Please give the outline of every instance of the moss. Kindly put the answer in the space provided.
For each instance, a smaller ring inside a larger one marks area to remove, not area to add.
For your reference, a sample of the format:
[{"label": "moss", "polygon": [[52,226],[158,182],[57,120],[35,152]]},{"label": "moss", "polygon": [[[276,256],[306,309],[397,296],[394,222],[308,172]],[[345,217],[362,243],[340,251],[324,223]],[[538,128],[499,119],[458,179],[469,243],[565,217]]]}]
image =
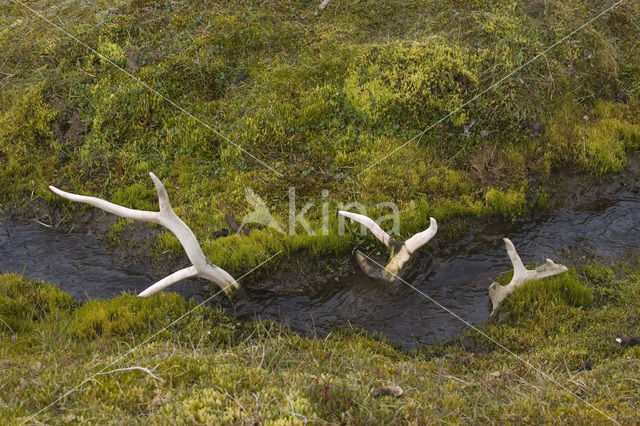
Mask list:
[{"label": "moss", "polygon": [[2,274],[0,278],[0,317],[2,321],[0,328],[5,336],[31,330],[34,323],[45,319],[49,321],[61,321],[71,310],[75,304],[70,295],[55,287],[42,281],[27,279],[21,276],[12,274]]},{"label": "moss", "polygon": [[154,245],[154,251],[159,259],[162,255],[169,254],[175,257],[179,255],[184,252],[184,250],[179,240],[171,233],[167,232],[160,234],[156,237]]},{"label": "moss", "polygon": [[433,121],[444,115],[451,114],[451,122],[455,125],[463,125],[468,119],[467,114],[459,109],[463,101],[462,94],[476,87],[478,80],[476,67],[478,62],[469,52],[438,37],[434,37],[419,43],[394,43],[365,49],[353,62],[357,68],[351,69],[346,77],[344,91],[347,99],[356,111],[371,120],[388,120],[396,123],[400,120],[409,120],[423,124]]},{"label": "moss", "polygon": [[157,196],[155,191],[147,185],[143,185],[142,183],[135,183],[127,188],[117,190],[113,196],[113,202],[127,207],[141,210],[154,211],[158,211]]},{"label": "moss", "polygon": [[156,328],[161,328],[180,316],[185,310],[186,305],[184,299],[173,293],[162,293],[147,299],[131,295],[123,295],[107,301],[89,301],[76,310],[70,329],[71,335],[78,338],[95,338],[99,336],[122,336],[130,334],[137,334],[147,330],[151,327]]},{"label": "moss", "polygon": [[506,191],[502,191],[494,188],[489,188],[485,196],[486,203],[491,212],[499,216],[513,220],[524,213],[527,210],[528,204],[526,199],[525,186],[523,186],[519,189],[511,189]]},{"label": "moss", "polygon": [[617,119],[603,118],[595,120],[579,133],[584,147],[584,154],[581,161],[584,167],[599,174],[606,174],[620,171],[627,165],[627,152],[637,149],[640,145],[640,126],[626,123]]},{"label": "moss", "polygon": [[[602,100],[598,100],[590,111],[581,111],[574,106],[569,107],[561,113],[565,116],[565,122],[551,125],[550,139],[556,147],[556,151],[564,151],[562,155],[565,161],[574,161],[583,169],[599,175],[609,174],[621,171],[628,163],[628,153],[637,150],[640,145],[640,126],[635,122],[634,114],[628,105]],[[570,152],[575,153],[572,160]],[[566,119],[569,114],[569,120]]]},{"label": "moss", "polygon": [[510,317],[515,320],[547,315],[548,312],[555,313],[557,309],[566,307],[589,308],[594,300],[591,291],[579,278],[575,268],[565,273],[552,277],[527,283],[515,291],[505,302],[505,307]]},{"label": "moss", "polygon": [[537,192],[535,205],[538,209],[543,210],[547,210],[551,207],[550,202],[550,196],[549,192],[544,189],[542,189]]},{"label": "moss", "polygon": [[0,103],[3,107],[0,112],[0,187],[12,189],[4,194],[6,198],[15,198],[33,190],[33,178],[37,179],[42,173],[50,173],[54,170],[57,162],[48,157],[53,143],[53,132],[50,125],[58,113],[45,102],[45,84],[40,83],[27,88],[16,89],[3,92]]},{"label": "moss", "polygon": [[5,109],[0,117],[0,148],[12,155],[12,149],[23,151],[15,153],[31,153],[48,146],[48,143],[52,141],[53,135],[50,122],[57,116],[57,111],[50,107],[44,99],[44,84],[38,84],[28,88],[23,93],[10,92],[3,100],[3,104],[13,104],[10,108]]},{"label": "moss", "polygon": [[[49,285],[11,275],[2,276],[3,296],[22,301],[26,311],[37,309],[40,314],[21,318],[27,326],[15,328],[16,339],[0,338],[0,367],[8,373],[0,375],[0,413],[7,422],[36,421],[55,423],[86,421],[140,423],[233,423],[249,421],[265,424],[292,424],[310,422],[370,424],[382,421],[388,423],[418,423],[428,416],[435,421],[454,422],[464,417],[472,422],[503,420],[537,423],[594,423],[607,418],[565,390],[587,393],[590,402],[620,423],[633,423],[637,416],[638,395],[634,387],[640,372],[637,349],[622,349],[613,339],[618,334],[639,335],[637,311],[640,306],[640,271],[636,263],[608,266],[592,263],[584,268],[525,285],[504,302],[510,313],[510,320],[475,325],[494,342],[470,329],[454,340],[409,353],[398,351],[387,341],[354,329],[336,330],[322,338],[306,338],[272,322],[239,323],[212,308],[200,307],[169,294],[144,299],[125,294],[109,301],[90,301],[75,307],[70,297]],[[590,290],[615,278],[622,297],[606,306],[592,305]],[[372,397],[372,389],[392,383],[404,388],[403,397]],[[81,383],[80,387],[30,420],[29,415],[53,402],[61,388],[72,389]],[[118,370],[136,365],[150,369],[159,380],[140,370]],[[184,315],[180,322],[161,333],[162,328]],[[46,303],[28,304],[25,300],[50,300]],[[48,295],[33,299],[34,291]],[[1,319],[12,318],[2,311]],[[578,379],[582,390],[573,387]],[[495,341],[512,351],[504,351]],[[89,381],[86,375],[98,373]]]}]

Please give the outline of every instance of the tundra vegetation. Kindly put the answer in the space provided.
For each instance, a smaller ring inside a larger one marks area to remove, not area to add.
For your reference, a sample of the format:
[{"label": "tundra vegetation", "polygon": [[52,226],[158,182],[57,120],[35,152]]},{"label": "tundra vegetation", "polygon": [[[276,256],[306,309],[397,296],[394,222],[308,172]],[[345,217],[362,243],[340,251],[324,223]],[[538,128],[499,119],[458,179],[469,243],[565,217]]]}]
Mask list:
[{"label": "tundra vegetation", "polygon": [[[90,301],[78,306],[69,295],[48,284],[14,275],[0,275],[0,418],[10,423],[24,419],[83,381],[88,374],[103,371],[36,417],[44,423],[80,422],[241,424],[247,420],[262,424],[295,424],[311,421],[360,424],[407,422],[505,422],[583,424],[609,421],[570,391],[623,424],[635,424],[640,403],[637,384],[640,379],[640,347],[625,348],[613,340],[618,333],[637,334],[640,308],[640,262],[608,266],[592,263],[558,276],[527,283],[503,303],[502,311],[482,327],[482,331],[520,357],[515,357],[472,329],[452,341],[411,352],[398,351],[387,340],[352,329],[336,330],[324,338],[304,337],[272,322],[238,322],[210,307],[199,307],[175,325],[162,329],[197,305],[171,292],[143,298],[125,294],[106,301]],[[372,389],[391,384],[401,386],[404,395],[373,398]],[[113,371],[134,366],[150,369],[154,376],[139,370]],[[139,343],[144,343],[122,360],[118,358]]]},{"label": "tundra vegetation", "polygon": [[[320,191],[326,188],[332,209],[356,200],[367,205],[369,217],[389,212],[375,204],[392,200],[400,206],[402,236],[427,229],[430,216],[437,219],[445,237],[480,219],[513,220],[548,205],[550,180],[557,171],[589,177],[618,173],[627,165],[629,153],[640,148],[640,2],[625,1],[463,108],[463,104],[609,6],[603,1],[442,1],[438,0],[334,2],[320,12],[316,1],[167,1],[127,0],[86,2],[33,0],[26,3],[96,50],[98,56],[15,2],[0,3],[0,210],[51,208],[68,220],[87,208],[47,193],[49,183],[71,192],[96,196],[136,209],[155,210],[156,198],[146,174],[153,170],[166,185],[177,214],[195,231],[209,260],[238,276],[282,249],[281,260],[301,251],[310,257],[349,255],[354,243],[377,247],[372,236],[338,235],[335,216],[328,236],[320,235]],[[95,377],[38,417],[45,422],[93,421],[230,423],[243,419],[286,424],[318,418],[365,424],[383,420],[507,421],[592,423],[607,418],[471,330],[449,345],[438,345],[413,353],[398,352],[386,341],[351,330],[337,330],[325,339],[309,339],[270,323],[239,323],[203,306],[109,369],[138,365],[153,369],[162,382],[141,371],[120,371]],[[595,263],[556,277],[528,283],[506,300],[503,315],[492,319],[484,331],[579,396],[620,421],[631,423],[637,418],[639,369],[638,348],[622,349],[613,339],[617,333],[638,334],[639,270],[633,263],[608,267]],[[68,295],[46,284],[7,274],[0,279],[1,348],[0,420],[24,418],[149,336],[195,305],[175,295],[156,295],[145,301],[128,295],[78,306]],[[287,223],[289,187],[295,187],[298,207],[309,201],[317,204],[307,215],[317,235],[283,235],[266,228],[215,239],[215,231],[225,227],[225,212],[240,220],[249,210],[244,187],[252,187],[282,223]],[[159,256],[181,256],[181,244],[167,232],[150,241]],[[113,63],[220,131],[232,144],[136,82]],[[404,396],[371,398],[370,388],[392,382],[404,387]],[[444,116],[445,120],[371,169],[367,167]],[[121,244],[131,223],[121,220],[115,223],[107,239]],[[283,175],[278,175],[238,149],[238,145]]]}]

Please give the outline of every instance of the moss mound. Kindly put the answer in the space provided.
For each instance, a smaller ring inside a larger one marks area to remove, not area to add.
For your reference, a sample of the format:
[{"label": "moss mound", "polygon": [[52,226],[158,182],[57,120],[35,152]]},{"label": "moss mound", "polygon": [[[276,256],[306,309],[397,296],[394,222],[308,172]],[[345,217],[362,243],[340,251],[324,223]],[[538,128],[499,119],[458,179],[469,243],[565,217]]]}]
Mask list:
[{"label": "moss mound", "polygon": [[94,338],[98,336],[121,336],[129,334],[137,334],[150,328],[162,328],[168,325],[186,311],[187,304],[183,298],[173,293],[164,293],[152,296],[149,300],[132,295],[123,295],[107,301],[89,301],[76,310],[70,331],[75,336],[81,338]]},{"label": "moss mound", "polygon": [[64,320],[75,304],[71,296],[56,287],[39,280],[26,279],[21,276],[12,274],[0,275],[0,317],[3,323],[1,329],[4,336],[31,330],[33,323],[44,320],[51,321],[57,321]]},{"label": "moss mound", "polygon": [[589,308],[594,300],[591,289],[581,282],[575,269],[571,269],[567,272],[553,277],[528,282],[507,298],[505,305],[505,309],[511,319],[517,320],[534,317],[540,314],[545,315],[553,314],[558,309],[563,309],[567,307]]}]

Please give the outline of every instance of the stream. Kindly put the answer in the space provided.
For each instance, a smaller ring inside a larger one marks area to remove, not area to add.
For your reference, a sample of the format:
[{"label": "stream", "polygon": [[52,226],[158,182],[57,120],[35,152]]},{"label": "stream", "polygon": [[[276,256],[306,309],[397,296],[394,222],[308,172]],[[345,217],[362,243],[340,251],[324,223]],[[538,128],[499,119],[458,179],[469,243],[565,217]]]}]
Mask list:
[{"label": "stream", "polygon": [[[510,237],[525,264],[540,263],[548,257],[561,262],[563,249],[578,249],[599,260],[611,262],[638,252],[640,245],[640,194],[619,194],[609,201],[590,203],[528,223],[501,224],[466,238],[454,247],[429,254],[427,249],[416,253],[404,278],[413,286],[471,324],[484,321],[491,312],[487,289],[499,274],[512,268],[501,238]],[[231,308],[221,299],[226,309],[242,319],[250,319],[255,316],[284,322],[295,330],[324,336],[336,327],[355,327],[382,334],[406,350],[438,341],[450,339],[468,327],[464,322],[439,307],[422,294],[402,284],[378,282],[358,273],[348,278],[311,291],[279,293],[249,291]],[[0,219],[0,272],[22,273],[27,277],[45,280],[58,286],[78,300],[111,298],[123,292],[139,292],[157,280],[147,265],[122,263],[114,260],[102,243],[93,236],[79,233],[62,233],[35,222],[12,219]],[[172,286],[169,290],[201,300],[205,289],[203,282],[187,281]]]}]

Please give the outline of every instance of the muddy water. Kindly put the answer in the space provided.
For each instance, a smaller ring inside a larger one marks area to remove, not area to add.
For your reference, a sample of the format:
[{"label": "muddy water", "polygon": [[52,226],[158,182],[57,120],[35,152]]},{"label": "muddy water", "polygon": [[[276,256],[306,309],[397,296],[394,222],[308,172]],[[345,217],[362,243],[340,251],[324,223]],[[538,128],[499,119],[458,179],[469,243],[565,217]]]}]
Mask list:
[{"label": "muddy water", "polygon": [[[511,268],[501,237],[507,236],[512,239],[525,263],[543,262],[546,257],[561,259],[563,249],[577,248],[605,261],[640,252],[640,195],[626,195],[609,201],[589,204],[527,224],[509,224],[493,227],[463,240],[454,248],[429,254],[426,250],[416,253],[405,278],[411,285],[470,323],[486,320],[490,309],[487,288],[498,274]],[[390,287],[387,283],[374,281],[363,275],[357,274],[345,280],[298,292],[281,293],[249,291],[238,299],[232,309],[239,318],[250,318],[254,316],[286,322],[294,329],[324,335],[336,327],[356,327],[383,334],[406,349],[453,337],[467,327],[464,323],[439,307],[419,292],[401,284]],[[61,234],[36,223],[5,220],[0,223],[0,271],[23,272],[25,276],[44,279],[59,286],[77,299],[114,297],[124,291],[141,291],[154,281],[146,266],[117,264],[94,237],[81,234]],[[199,296],[203,288],[199,282],[185,282],[174,286],[174,290],[187,297]]]}]

